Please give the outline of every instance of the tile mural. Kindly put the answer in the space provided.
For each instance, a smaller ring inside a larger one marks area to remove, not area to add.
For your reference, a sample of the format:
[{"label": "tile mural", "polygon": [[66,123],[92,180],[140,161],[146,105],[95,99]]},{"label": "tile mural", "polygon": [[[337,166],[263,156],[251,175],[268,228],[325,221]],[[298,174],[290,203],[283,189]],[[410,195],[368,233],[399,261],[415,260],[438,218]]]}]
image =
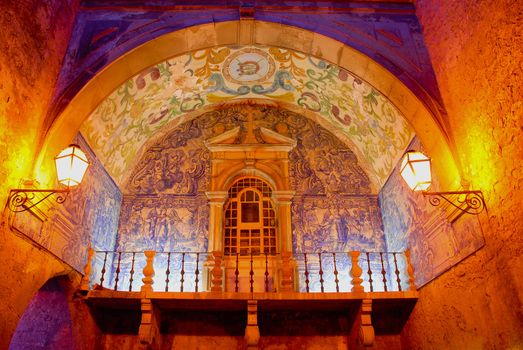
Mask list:
[{"label": "tile mural", "polygon": [[[70,192],[65,202],[61,205],[55,205],[42,217],[29,212],[17,214],[12,223],[13,227],[24,233],[79,271],[83,271],[86,261],[88,245],[97,250],[114,250],[115,246],[122,196],[119,189],[106,172],[94,153],[82,136],[79,133],[73,142],[79,145],[85,152],[90,163],[81,185]],[[99,264],[100,260],[94,263]]]},{"label": "tile mural", "polygon": [[[185,262],[189,264],[186,281],[194,280],[190,275],[196,259],[195,253],[207,251],[209,211],[205,192],[210,186],[210,166],[209,153],[204,144],[206,140],[238,126],[245,128],[248,118],[243,105],[233,105],[225,109],[209,112],[176,127],[148,146],[125,184],[117,246],[117,250],[127,252],[120,257],[120,267],[123,276],[128,275],[132,264],[132,253],[150,249],[161,252],[155,262],[159,284],[164,283],[168,263],[172,271],[178,271],[173,266],[180,266],[181,256],[177,253],[166,256],[168,252],[192,252]],[[377,196],[372,194],[369,178],[359,165],[354,153],[329,131],[301,115],[269,106],[250,106],[259,110],[254,115],[254,126],[275,130],[295,140],[298,144],[290,153],[289,173],[292,187],[297,191],[292,206],[293,246],[294,252],[346,252],[350,250],[383,251],[385,244]],[[337,265],[340,275],[347,274],[350,262],[346,254],[339,254]],[[325,276],[333,273],[332,264],[325,260]],[[141,278],[141,265],[135,265],[136,281]],[[179,276],[171,280],[175,289],[179,287]],[[129,282],[127,277],[123,282],[126,286]],[[339,284],[348,284],[346,279]],[[315,270],[311,264],[311,274]]]},{"label": "tile mural", "polygon": [[[388,251],[405,251],[408,247],[411,251],[413,265],[415,269],[416,283],[418,287],[424,285],[480,248],[484,245],[484,239],[481,227],[477,218],[469,215],[463,216],[453,223],[450,223],[442,209],[431,206],[428,201],[422,194],[411,191],[399,174],[399,163],[379,194],[379,199],[387,248]],[[408,148],[424,151],[420,141],[416,137]],[[439,187],[433,171],[433,183],[429,191]]]}]

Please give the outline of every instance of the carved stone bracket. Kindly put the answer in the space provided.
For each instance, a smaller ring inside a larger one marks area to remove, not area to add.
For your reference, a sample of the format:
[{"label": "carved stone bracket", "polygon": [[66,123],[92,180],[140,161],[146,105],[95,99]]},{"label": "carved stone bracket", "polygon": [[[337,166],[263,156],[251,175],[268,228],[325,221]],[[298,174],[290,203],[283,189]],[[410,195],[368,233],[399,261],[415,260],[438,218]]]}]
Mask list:
[{"label": "carved stone bracket", "polygon": [[257,319],[257,300],[248,300],[247,319],[247,325],[245,331],[245,338],[247,345],[247,350],[257,350],[260,337],[260,334]]},{"label": "carved stone bracket", "polygon": [[364,299],[357,314],[349,336],[349,349],[362,349],[373,346],[375,338],[374,328],[371,321],[372,303],[372,299]]},{"label": "carved stone bracket", "polygon": [[152,303],[151,299],[141,299],[141,313],[142,311],[141,323],[139,329],[139,339],[143,349],[152,350],[159,349],[161,348],[160,327],[159,329],[160,311]]}]

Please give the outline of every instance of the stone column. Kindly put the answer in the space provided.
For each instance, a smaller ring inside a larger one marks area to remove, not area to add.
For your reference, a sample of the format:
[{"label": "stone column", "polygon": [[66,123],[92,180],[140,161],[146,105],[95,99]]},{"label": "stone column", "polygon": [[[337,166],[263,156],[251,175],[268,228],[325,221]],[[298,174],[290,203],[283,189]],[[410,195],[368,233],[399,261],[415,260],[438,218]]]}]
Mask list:
[{"label": "stone column", "polygon": [[[223,206],[227,198],[227,191],[212,191],[206,193],[209,203],[210,208],[209,213],[209,218],[207,258],[204,264],[205,272],[203,275],[205,280],[203,281],[209,290],[218,291],[216,283],[218,283],[216,279],[219,275],[218,268],[221,268],[223,263],[222,257],[223,247]],[[219,267],[217,266],[216,255],[219,252]]]},{"label": "stone column", "polygon": [[294,191],[274,191],[273,196],[276,202],[277,210],[278,229],[280,240],[280,252],[292,252],[292,238],[291,215],[291,201],[295,193]]},{"label": "stone column", "polygon": [[208,252],[219,251],[223,251],[223,239],[222,235],[223,225],[223,206],[227,198],[227,191],[213,191],[211,192],[206,192],[207,197],[209,201],[210,208],[209,215],[209,229],[208,248]]}]

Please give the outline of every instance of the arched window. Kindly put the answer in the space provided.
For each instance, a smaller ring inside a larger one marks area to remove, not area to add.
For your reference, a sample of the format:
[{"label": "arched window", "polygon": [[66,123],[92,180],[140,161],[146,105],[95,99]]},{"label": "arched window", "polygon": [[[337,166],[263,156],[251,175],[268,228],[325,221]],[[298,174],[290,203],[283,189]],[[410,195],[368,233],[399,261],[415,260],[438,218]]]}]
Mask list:
[{"label": "arched window", "polygon": [[272,190],[266,182],[260,179],[250,177],[240,179],[232,185],[228,192],[228,200],[225,206],[224,245],[224,254],[228,256],[237,254],[244,255],[252,254],[257,255],[266,253],[272,255],[276,254],[276,222],[273,202],[271,198]]}]

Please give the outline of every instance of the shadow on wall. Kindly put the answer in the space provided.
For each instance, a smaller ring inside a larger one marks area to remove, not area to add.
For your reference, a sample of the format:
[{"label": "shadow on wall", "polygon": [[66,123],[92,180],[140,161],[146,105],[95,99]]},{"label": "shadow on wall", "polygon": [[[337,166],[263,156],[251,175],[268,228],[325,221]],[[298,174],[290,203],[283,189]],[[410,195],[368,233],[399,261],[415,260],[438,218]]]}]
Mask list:
[{"label": "shadow on wall", "polygon": [[31,349],[35,350],[42,349],[73,349],[73,336],[71,315],[68,307],[67,294],[66,289],[63,285],[63,277],[57,277],[50,280],[40,288],[27,307],[19,322],[10,344],[9,350]]}]

